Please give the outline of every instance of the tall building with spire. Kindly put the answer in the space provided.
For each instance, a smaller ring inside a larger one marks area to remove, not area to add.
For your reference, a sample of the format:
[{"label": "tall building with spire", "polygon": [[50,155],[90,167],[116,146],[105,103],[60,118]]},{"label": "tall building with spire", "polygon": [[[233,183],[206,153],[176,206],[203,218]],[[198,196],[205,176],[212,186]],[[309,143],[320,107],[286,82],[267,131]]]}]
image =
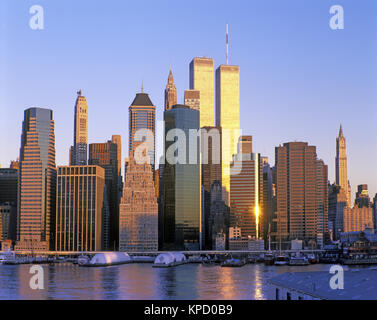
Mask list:
[{"label": "tall building with spire", "polygon": [[[145,144],[147,155],[141,155],[149,157],[148,162],[151,164],[153,172],[155,168],[155,107],[149,97],[148,94],[144,93],[144,89],[142,85],[141,93],[137,93],[129,108],[129,157],[133,157],[137,163],[139,155],[136,154],[138,145]],[[148,131],[149,135],[144,137],[145,132]]]},{"label": "tall building with spire", "polygon": [[77,93],[77,97],[75,105],[74,128],[74,140],[73,145],[70,150],[70,165],[87,165],[88,149],[88,107],[86,99],[82,94],[81,89]]},{"label": "tall building with spire", "polygon": [[22,130],[20,156],[18,207],[18,222],[17,249],[35,250],[49,250],[54,243],[56,202],[56,176],[55,153],[55,139],[53,114],[52,110],[39,108],[30,108],[24,111],[24,118]]},{"label": "tall building with spire", "polygon": [[170,110],[172,107],[173,106],[177,104],[177,91],[176,87],[174,83],[174,80],[171,68],[169,74],[168,78],[168,82],[165,89],[165,111],[168,110]]},{"label": "tall building with spire", "polygon": [[346,139],[343,134],[342,126],[340,124],[339,134],[336,140],[336,157],[335,161],[336,175],[336,184],[340,186],[344,191],[346,195],[347,202],[347,206],[351,208],[351,190],[347,172],[347,164],[346,143]]}]

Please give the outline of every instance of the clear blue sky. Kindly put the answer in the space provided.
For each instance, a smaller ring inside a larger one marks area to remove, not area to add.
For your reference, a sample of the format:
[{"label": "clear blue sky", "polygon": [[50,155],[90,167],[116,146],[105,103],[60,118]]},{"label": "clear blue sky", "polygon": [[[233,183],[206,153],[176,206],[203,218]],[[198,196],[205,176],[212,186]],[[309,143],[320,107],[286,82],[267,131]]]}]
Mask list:
[{"label": "clear blue sky", "polygon": [[[274,165],[274,147],[289,141],[306,141],[316,146],[318,155],[329,167],[329,181],[334,181],[335,140],[341,122],[348,142],[349,174],[353,195],[358,184],[367,183],[373,196],[377,191],[377,18],[377,0],[304,0],[195,1],[135,1],[113,0],[102,1],[76,0],[1,0],[0,28],[0,163],[4,167],[18,157],[23,110],[32,106],[39,106],[53,109],[56,126],[57,165],[68,164],[68,151],[73,139],[73,114],[76,91],[81,88],[89,104],[89,142],[104,142],[114,134],[121,134],[123,141],[123,158],[127,155],[128,107],[144,81],[144,86],[157,108],[157,119],[162,120],[163,96],[169,70],[172,66],[178,93],[178,100],[182,103],[183,91],[189,87],[189,63],[194,56],[214,57],[216,66],[225,62],[225,25],[229,23],[230,37],[230,63],[240,65],[240,111],[243,134],[252,134],[254,151],[268,156]],[[29,7],[37,3],[45,8],[45,29],[40,32],[29,29]],[[344,5],[345,29],[334,31],[329,28],[329,7],[336,4]]]}]

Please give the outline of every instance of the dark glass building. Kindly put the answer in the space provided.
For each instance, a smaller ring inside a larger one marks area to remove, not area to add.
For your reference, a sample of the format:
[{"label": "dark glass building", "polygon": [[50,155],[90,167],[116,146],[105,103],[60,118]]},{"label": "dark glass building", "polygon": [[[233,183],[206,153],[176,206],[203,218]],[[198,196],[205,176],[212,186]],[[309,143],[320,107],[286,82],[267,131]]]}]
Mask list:
[{"label": "dark glass building", "polygon": [[[174,105],[172,109],[164,112],[165,130],[165,164],[163,172],[163,184],[164,208],[162,216],[163,222],[163,250],[198,250],[200,246],[201,212],[201,204],[200,153],[200,141],[198,133],[199,125],[199,111],[191,109],[187,106],[183,105]],[[190,138],[190,129],[196,130],[196,136],[192,130]],[[176,163],[170,157],[175,155]]]}]

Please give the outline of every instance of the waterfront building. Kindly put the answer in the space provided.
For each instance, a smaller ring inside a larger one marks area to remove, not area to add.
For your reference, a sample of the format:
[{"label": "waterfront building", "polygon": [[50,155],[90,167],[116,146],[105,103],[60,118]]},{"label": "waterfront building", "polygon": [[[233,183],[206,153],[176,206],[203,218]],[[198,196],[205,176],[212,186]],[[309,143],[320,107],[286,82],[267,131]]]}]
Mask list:
[{"label": "waterfront building", "polygon": [[189,80],[190,84],[190,90],[195,90],[199,91],[200,97],[200,119],[199,128],[206,126],[214,126],[214,61],[212,58],[200,57],[196,57],[191,61],[189,70],[190,78]]},{"label": "waterfront building", "polygon": [[358,185],[358,190],[356,193],[355,202],[355,206],[360,207],[358,208],[365,207],[370,207],[371,205],[370,199],[368,191],[368,185],[366,184],[361,184],[363,185]]},{"label": "waterfront building", "polygon": [[348,207],[344,209],[343,220],[343,231],[346,232],[364,231],[366,228],[370,228],[374,229],[373,216],[373,209],[368,207],[362,207],[360,208],[356,206],[353,208],[348,208]]},{"label": "waterfront building", "polygon": [[11,203],[7,202],[3,203],[0,202],[0,242],[7,240],[11,240],[14,241],[16,240],[17,216],[17,207],[15,202]]},{"label": "waterfront building", "polygon": [[[148,95],[144,91],[142,86],[142,92],[137,94],[130,107],[129,108],[129,157],[133,156],[136,162],[140,162],[142,157],[151,164],[154,173],[155,167],[155,108]],[[145,146],[140,154],[135,154],[137,147],[142,144]],[[145,131],[148,131],[148,135]]]},{"label": "waterfront building", "polygon": [[55,251],[97,251],[104,250],[104,222],[108,208],[106,201],[105,178],[105,169],[99,166],[90,165],[80,166],[64,166],[58,167],[56,209],[56,222]]},{"label": "waterfront building", "polygon": [[70,165],[87,165],[87,156],[88,152],[87,148],[88,142],[88,107],[86,99],[82,94],[81,89],[77,93],[77,97],[75,105],[74,126],[74,140],[73,145],[70,149]]},{"label": "waterfront building", "polygon": [[184,105],[186,105],[195,110],[201,111],[200,110],[200,91],[198,90],[185,90],[184,93]]},{"label": "waterfront building", "polygon": [[346,139],[343,134],[342,126],[340,124],[339,134],[336,140],[336,156],[335,163],[336,179],[335,183],[339,186],[345,191],[347,202],[347,206],[351,208],[351,188],[349,183],[347,170],[348,170],[347,162],[346,145]]},{"label": "waterfront building", "polygon": [[122,189],[121,164],[121,139],[120,135],[113,135],[111,140],[110,140],[105,143],[94,143],[89,145],[89,165],[98,165],[105,169],[105,179],[108,203],[110,212],[109,217],[109,228],[106,232],[106,236],[104,238],[110,242],[104,247],[114,250],[118,248],[119,242],[118,235],[119,237],[119,206]]},{"label": "waterfront building", "polygon": [[328,204],[328,215],[330,238],[333,240],[338,240],[341,232],[343,232],[344,228],[343,223],[344,210],[347,206],[347,200],[345,192],[340,186],[334,184],[329,186],[328,199],[329,197]]},{"label": "waterfront building", "polygon": [[240,136],[238,146],[238,153],[234,155],[232,165],[234,172],[230,177],[230,225],[233,227],[240,227],[242,234],[242,238],[247,239],[250,237],[255,238],[260,238],[263,234],[262,226],[263,216],[263,189],[263,165],[261,159],[260,154],[252,153],[252,136]]},{"label": "waterfront building", "polygon": [[16,204],[17,203],[18,185],[18,169],[6,168],[0,168],[0,202],[12,202]]},{"label": "waterfront building", "polygon": [[230,65],[220,65],[216,71],[216,126],[217,126],[222,128],[222,174],[223,196],[224,200],[228,206],[229,205],[230,197],[230,165],[233,155],[237,153],[237,144],[239,136],[239,121],[239,67]]},{"label": "waterfront building", "polygon": [[277,233],[279,238],[281,237],[283,241],[295,239],[304,240],[306,245],[315,241],[319,247],[323,242],[328,229],[327,220],[328,211],[327,210],[328,203],[327,182],[327,168],[322,161],[318,160],[315,146],[310,146],[304,142],[290,142],[275,148],[276,160],[276,181],[277,201],[276,205],[277,223]]},{"label": "waterfront building", "polygon": [[176,87],[174,83],[174,80],[171,68],[169,74],[168,78],[168,82],[165,89],[165,111],[168,110],[170,110],[173,106],[177,104],[177,91]]},{"label": "waterfront building", "polygon": [[158,207],[153,178],[153,173],[151,169],[151,165],[146,163],[142,164],[137,164],[131,156],[128,164],[120,207],[119,218],[119,250],[129,252],[158,251]]},{"label": "waterfront building", "polygon": [[22,129],[20,156],[18,207],[17,228],[17,249],[40,250],[47,250],[53,245],[55,232],[56,188],[55,142],[54,123],[52,110],[40,108],[30,108],[24,111],[24,119]]},{"label": "waterfront building", "polygon": [[[198,250],[200,247],[201,211],[201,189],[200,156],[199,117],[199,111],[195,110],[183,105],[175,105],[172,109],[164,112],[165,130],[165,165],[163,171],[163,192],[164,198],[163,203],[164,207],[162,220],[163,246],[164,250]],[[179,141],[167,139],[168,132],[176,134]],[[179,134],[175,129],[181,130],[186,134],[183,141]],[[190,130],[196,132],[194,138],[190,137]]]}]

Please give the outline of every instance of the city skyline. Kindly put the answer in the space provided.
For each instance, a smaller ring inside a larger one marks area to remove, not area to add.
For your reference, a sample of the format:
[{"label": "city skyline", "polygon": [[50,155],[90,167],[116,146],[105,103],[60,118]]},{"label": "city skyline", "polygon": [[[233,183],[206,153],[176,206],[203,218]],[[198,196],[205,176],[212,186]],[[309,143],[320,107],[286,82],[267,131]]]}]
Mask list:
[{"label": "city skyline", "polygon": [[[10,20],[13,15],[21,14],[22,5],[16,8],[9,1],[5,4],[7,15],[2,30],[7,36],[4,43],[7,50],[0,57],[0,63],[7,65],[5,79],[0,79],[4,93],[0,105],[7,121],[1,121],[2,149],[8,151],[0,155],[0,164],[6,168],[18,155],[23,110],[35,105],[53,110],[56,123],[56,134],[57,165],[68,165],[68,149],[72,142],[72,120],[75,92],[81,87],[89,103],[89,143],[100,142],[115,133],[121,133],[127,149],[127,108],[134,95],[138,92],[142,81],[156,108],[156,119],[161,122],[164,105],[164,89],[168,72],[171,65],[177,90],[178,103],[182,102],[184,90],[189,89],[189,63],[193,57],[204,55],[214,58],[214,69],[225,62],[225,24],[229,22],[230,40],[230,64],[240,65],[240,117],[242,134],[252,134],[255,151],[269,157],[270,163],[274,165],[274,147],[289,141],[304,141],[317,147],[318,156],[329,166],[329,179],[331,183],[335,181],[335,139],[341,123],[347,140],[348,174],[352,190],[351,196],[354,200],[357,184],[368,184],[371,197],[377,192],[377,168],[373,166],[377,155],[377,151],[371,147],[376,139],[372,124],[377,115],[375,111],[376,93],[372,91],[376,86],[376,79],[371,79],[377,67],[370,57],[377,52],[375,45],[368,42],[368,37],[374,37],[373,21],[367,19],[377,8],[372,2],[367,2],[363,12],[358,6],[354,11],[350,1],[343,1],[346,13],[346,28],[335,32],[328,27],[328,5],[308,6],[314,19],[304,16],[308,21],[297,29],[286,18],[291,16],[290,9],[294,11],[300,7],[297,1],[281,9],[282,30],[273,30],[277,35],[272,35],[270,29],[261,31],[262,20],[253,16],[265,9],[271,9],[271,5],[251,4],[247,6],[254,18],[254,28],[244,28],[234,17],[230,19],[221,11],[220,18],[212,28],[205,22],[205,35],[201,36],[195,27],[190,37],[199,37],[192,49],[188,50],[175,48],[163,58],[160,53],[143,66],[146,55],[134,60],[138,70],[132,69],[136,75],[118,83],[119,76],[117,72],[114,80],[105,81],[108,51],[102,51],[104,58],[94,79],[91,66],[96,64],[98,56],[93,54],[84,62],[82,53],[64,58],[59,56],[68,71],[80,64],[84,67],[71,84],[64,72],[62,80],[56,81],[56,89],[51,78],[54,74],[46,65],[54,66],[53,60],[47,60],[47,64],[43,64],[46,54],[56,53],[54,48],[47,47],[47,53],[32,54],[22,66],[15,66],[19,56],[15,51],[21,44],[30,46],[31,51],[48,40],[58,44],[49,33],[58,31],[65,36],[60,45],[70,46],[67,37],[71,31],[65,33],[63,26],[56,23],[59,19],[47,19],[48,14],[55,15],[61,11],[74,17],[75,13],[60,5],[53,7],[41,0],[41,5],[46,7],[46,28],[38,34],[24,26],[16,25]],[[120,18],[113,8],[124,6],[115,1],[110,9],[116,21],[105,26],[100,38],[111,33],[115,36],[129,35],[129,30],[112,30]],[[263,57],[278,39],[282,34],[287,41],[279,52],[284,53],[285,60],[273,61],[274,55]],[[294,71],[293,79],[284,84],[288,65],[297,57],[297,69],[304,68],[305,72]],[[246,58],[243,52],[253,48],[251,44],[242,40],[246,30],[254,33],[256,51],[250,51]],[[310,48],[306,49],[294,43],[306,33],[311,37]],[[121,45],[115,58],[134,56]],[[21,78],[26,78],[35,72],[36,77],[29,89]],[[264,93],[271,89],[282,100],[274,101]],[[348,67],[351,49],[360,58]],[[95,21],[95,10],[86,15],[84,21]],[[209,47],[200,40],[209,35],[213,41]],[[89,48],[83,48],[85,52],[98,46],[89,38]],[[80,23],[74,22],[76,30],[88,32]],[[357,83],[350,82],[355,74],[353,70],[358,68]],[[321,74],[313,72],[321,59]],[[104,109],[114,111],[118,117],[105,114]],[[318,31],[310,33],[310,23],[314,23]],[[292,31],[292,40],[287,39],[287,31]],[[277,21],[269,19],[272,28],[276,26]],[[151,66],[156,63],[162,57],[161,66]],[[128,63],[119,63],[122,71]],[[288,125],[281,128],[279,119]],[[263,66],[254,69],[254,62]],[[175,33],[183,29],[180,23]],[[349,87],[352,83],[354,90],[350,93]],[[27,18],[27,5],[23,14]],[[360,35],[359,27],[366,31]],[[54,71],[62,71],[58,66]],[[271,12],[275,19],[277,13]],[[139,32],[136,27],[131,31]],[[302,79],[308,73],[310,77]],[[16,78],[20,85],[15,85]],[[355,44],[361,45],[357,50]],[[267,131],[266,124],[270,124]]]}]

